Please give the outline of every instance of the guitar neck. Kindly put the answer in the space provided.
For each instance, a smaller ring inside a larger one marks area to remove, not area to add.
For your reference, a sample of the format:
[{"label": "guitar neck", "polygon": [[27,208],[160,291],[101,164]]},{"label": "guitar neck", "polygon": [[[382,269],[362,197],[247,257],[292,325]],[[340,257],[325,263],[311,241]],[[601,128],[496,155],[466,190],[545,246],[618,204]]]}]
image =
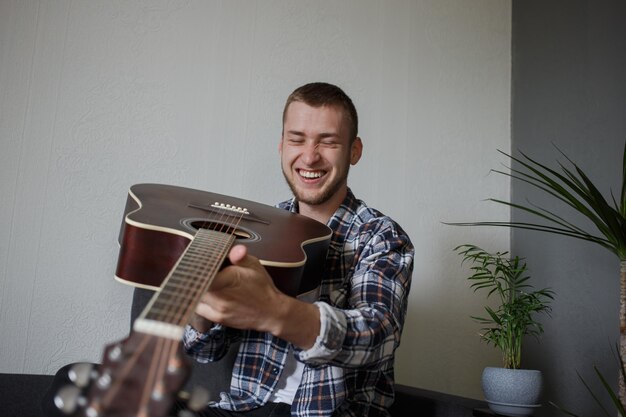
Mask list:
[{"label": "guitar neck", "polygon": [[134,330],[158,336],[180,340],[184,331],[184,327],[188,322],[201,296],[209,287],[213,279],[221,267],[235,239],[234,234],[208,229],[199,229],[193,239],[166,278],[161,287],[155,294],[138,319],[134,323]]}]

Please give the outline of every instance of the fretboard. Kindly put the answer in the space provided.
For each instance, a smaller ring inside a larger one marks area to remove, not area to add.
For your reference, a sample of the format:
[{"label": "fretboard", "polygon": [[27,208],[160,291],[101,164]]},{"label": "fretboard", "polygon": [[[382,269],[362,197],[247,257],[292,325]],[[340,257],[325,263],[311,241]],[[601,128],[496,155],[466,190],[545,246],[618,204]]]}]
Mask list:
[{"label": "fretboard", "polygon": [[193,239],[166,278],[160,289],[152,298],[150,302],[134,324],[134,330],[178,340],[182,337],[183,330],[203,293],[207,290],[226,257],[235,239],[235,235],[207,229],[199,229]]}]

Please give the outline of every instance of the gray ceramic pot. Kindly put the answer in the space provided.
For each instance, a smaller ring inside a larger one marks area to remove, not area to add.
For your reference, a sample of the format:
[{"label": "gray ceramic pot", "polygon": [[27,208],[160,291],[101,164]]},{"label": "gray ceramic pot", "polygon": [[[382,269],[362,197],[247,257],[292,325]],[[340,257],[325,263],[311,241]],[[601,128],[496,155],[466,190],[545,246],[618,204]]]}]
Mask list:
[{"label": "gray ceramic pot", "polygon": [[483,372],[482,377],[482,387],[485,398],[491,410],[499,414],[506,416],[527,416],[532,414],[540,405],[540,399],[543,387],[543,380],[541,371],[536,370],[514,369],[510,369],[494,367],[486,367]]}]

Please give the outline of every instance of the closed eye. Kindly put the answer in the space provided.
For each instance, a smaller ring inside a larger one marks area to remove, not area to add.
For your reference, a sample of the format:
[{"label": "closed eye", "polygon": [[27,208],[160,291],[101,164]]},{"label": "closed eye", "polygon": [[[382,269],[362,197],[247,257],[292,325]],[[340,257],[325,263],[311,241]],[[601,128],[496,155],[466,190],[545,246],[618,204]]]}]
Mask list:
[{"label": "closed eye", "polygon": [[297,137],[289,137],[288,136],[287,141],[289,144],[296,145],[302,144],[304,143],[304,139],[303,137],[299,137],[295,136]]},{"label": "closed eye", "polygon": [[328,138],[330,139],[325,139],[320,142],[320,145],[324,147],[330,148],[334,148],[339,146],[340,144],[338,141],[333,138]]}]

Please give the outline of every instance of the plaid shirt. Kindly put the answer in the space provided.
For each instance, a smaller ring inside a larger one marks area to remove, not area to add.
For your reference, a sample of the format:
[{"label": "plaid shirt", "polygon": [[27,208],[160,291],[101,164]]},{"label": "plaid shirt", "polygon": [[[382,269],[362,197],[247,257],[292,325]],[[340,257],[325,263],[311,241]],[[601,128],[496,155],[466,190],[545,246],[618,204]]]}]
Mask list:
[{"label": "plaid shirt", "polygon": [[[232,340],[241,340],[239,354],[234,367],[230,393],[222,393],[220,401],[210,404],[224,409],[243,411],[265,404],[271,396],[289,352],[295,352],[296,359],[305,364],[303,376],[292,405],[292,416],[389,416],[388,409],[394,399],[394,355],[399,343],[405,317],[413,267],[414,249],[409,237],[396,222],[358,200],[349,189],[348,195],[327,225],[334,231],[330,242],[318,305],[321,317],[321,331],[314,346],[306,350],[301,350],[270,334],[253,331],[237,331],[217,325],[206,333],[200,333],[188,326],[183,339],[187,352],[201,362],[217,360],[223,356]],[[291,199],[277,206],[293,212],[298,212],[297,201]]]}]

